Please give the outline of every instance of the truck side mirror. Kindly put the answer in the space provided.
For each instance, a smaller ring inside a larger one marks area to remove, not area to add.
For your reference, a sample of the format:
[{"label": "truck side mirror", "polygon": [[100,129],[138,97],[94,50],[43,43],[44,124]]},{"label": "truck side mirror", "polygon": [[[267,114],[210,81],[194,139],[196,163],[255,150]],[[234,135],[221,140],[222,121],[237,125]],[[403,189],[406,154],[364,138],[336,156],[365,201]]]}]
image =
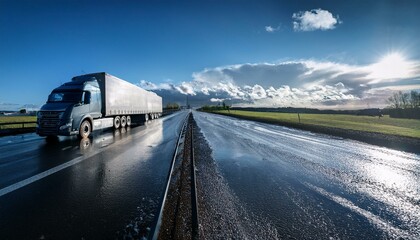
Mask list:
[{"label": "truck side mirror", "polygon": [[84,92],[84,99],[83,100],[84,104],[90,104],[91,97],[91,93],[89,92]]}]

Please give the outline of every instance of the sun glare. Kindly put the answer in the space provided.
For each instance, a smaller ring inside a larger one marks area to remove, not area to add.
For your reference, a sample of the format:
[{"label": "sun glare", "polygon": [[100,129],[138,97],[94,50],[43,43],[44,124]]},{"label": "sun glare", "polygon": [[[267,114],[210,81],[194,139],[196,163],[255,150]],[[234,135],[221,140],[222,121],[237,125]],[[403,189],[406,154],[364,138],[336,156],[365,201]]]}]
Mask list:
[{"label": "sun glare", "polygon": [[371,77],[375,78],[379,80],[388,79],[398,79],[408,77],[410,73],[410,63],[399,53],[395,52],[386,55],[381,58],[376,64],[371,65],[372,69],[372,73]]}]

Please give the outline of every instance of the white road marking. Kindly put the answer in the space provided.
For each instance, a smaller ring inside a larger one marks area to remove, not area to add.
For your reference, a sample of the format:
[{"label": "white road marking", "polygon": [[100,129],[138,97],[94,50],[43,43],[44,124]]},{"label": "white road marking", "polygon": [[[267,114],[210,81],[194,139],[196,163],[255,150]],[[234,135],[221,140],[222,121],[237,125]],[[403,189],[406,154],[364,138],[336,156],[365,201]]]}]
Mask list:
[{"label": "white road marking", "polygon": [[64,169],[74,165],[86,159],[84,156],[80,156],[68,162],[62,164],[40,173],[24,180],[20,181],[2,189],[0,189],[0,197],[16,190],[30,184],[48,176]]}]

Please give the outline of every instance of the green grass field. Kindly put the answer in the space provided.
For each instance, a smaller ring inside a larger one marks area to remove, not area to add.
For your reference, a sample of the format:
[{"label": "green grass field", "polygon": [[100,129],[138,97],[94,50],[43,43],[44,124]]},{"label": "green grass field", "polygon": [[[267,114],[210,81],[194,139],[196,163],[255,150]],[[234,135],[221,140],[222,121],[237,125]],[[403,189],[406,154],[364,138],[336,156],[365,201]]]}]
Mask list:
[{"label": "green grass field", "polygon": [[[338,114],[300,114],[301,124],[321,126],[355,130],[370,132],[375,132],[393,135],[405,136],[417,138],[420,138],[420,120],[408,119],[391,118],[387,115],[381,118],[375,117]],[[282,123],[299,123],[298,114],[294,113],[255,112],[235,110],[231,110],[230,113],[226,110],[214,111],[218,113],[234,116],[240,116],[256,120],[263,120],[281,124]]]},{"label": "green grass field", "polygon": [[[36,120],[36,116],[0,116],[0,123],[8,123],[23,122],[35,122]],[[1,129],[22,128],[22,124],[14,124],[2,125],[0,124],[0,129]],[[32,127],[36,127],[36,124],[34,123],[29,124],[29,123],[28,124],[24,124],[24,127],[27,128]]]}]

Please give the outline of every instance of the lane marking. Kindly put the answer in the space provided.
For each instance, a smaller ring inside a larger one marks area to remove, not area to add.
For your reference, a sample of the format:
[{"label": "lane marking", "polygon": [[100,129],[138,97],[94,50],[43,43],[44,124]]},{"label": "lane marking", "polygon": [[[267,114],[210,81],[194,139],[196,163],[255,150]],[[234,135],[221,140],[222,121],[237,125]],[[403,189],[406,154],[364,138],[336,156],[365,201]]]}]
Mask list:
[{"label": "lane marking", "polygon": [[0,197],[16,190],[32,183],[48,176],[64,169],[74,165],[86,159],[84,156],[80,156],[70,161],[52,168],[50,169],[28,178],[24,180],[20,181],[2,189],[0,189]]}]

